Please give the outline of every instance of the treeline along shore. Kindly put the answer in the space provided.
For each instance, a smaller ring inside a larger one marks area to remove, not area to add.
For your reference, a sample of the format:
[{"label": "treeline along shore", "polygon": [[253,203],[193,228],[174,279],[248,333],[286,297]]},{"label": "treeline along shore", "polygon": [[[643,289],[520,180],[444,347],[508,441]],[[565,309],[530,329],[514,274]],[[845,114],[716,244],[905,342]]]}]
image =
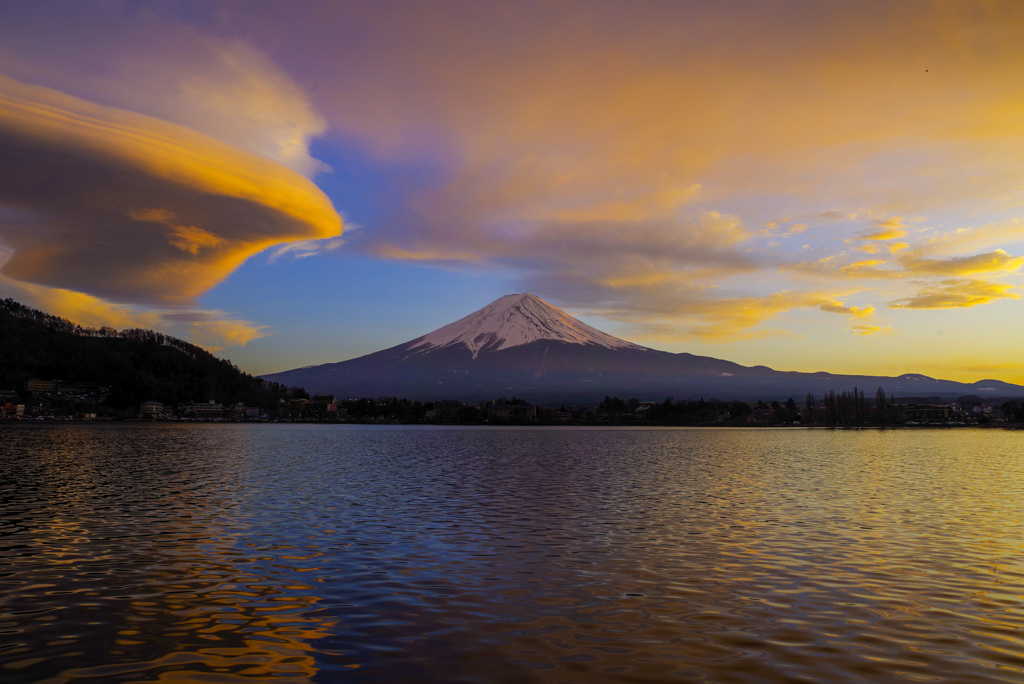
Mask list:
[{"label": "treeline along shore", "polygon": [[305,390],[255,378],[194,344],[151,330],[91,329],[6,299],[0,301],[0,420],[155,420],[450,424],[535,424],[733,426],[789,426],[1020,425],[1024,420],[1024,400],[963,396],[952,402],[930,397],[891,397],[880,388],[868,397],[857,388],[801,398],[770,398],[753,402],[666,398],[656,401],[607,396],[596,406],[540,406],[519,398],[498,398],[472,404],[451,397],[430,402],[391,397],[343,399],[328,395],[309,395]]}]

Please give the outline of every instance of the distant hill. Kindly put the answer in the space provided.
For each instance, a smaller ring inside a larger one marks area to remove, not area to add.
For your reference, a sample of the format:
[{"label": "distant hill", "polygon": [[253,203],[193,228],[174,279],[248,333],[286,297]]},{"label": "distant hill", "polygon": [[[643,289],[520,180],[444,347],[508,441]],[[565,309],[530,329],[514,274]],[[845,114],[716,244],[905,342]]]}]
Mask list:
[{"label": "distant hill", "polygon": [[764,366],[747,367],[729,361],[685,353],[676,354],[644,347],[601,332],[528,293],[504,296],[468,316],[404,344],[355,359],[280,372],[262,377],[288,385],[300,385],[310,392],[331,393],[341,398],[396,396],[422,400],[451,399],[474,400],[514,396],[549,405],[569,404],[596,405],[604,396],[660,401],[668,397],[686,400],[704,398],[749,401],[794,399],[802,403],[808,393],[820,398],[828,393],[855,389],[872,397],[880,386],[890,398],[929,396],[950,400],[967,394],[992,399],[1024,396],[1024,387],[995,380],[963,383],[912,374],[890,377],[777,371]]},{"label": "distant hill", "polygon": [[103,404],[114,410],[137,410],[141,401],[154,400],[170,405],[212,400],[227,404],[242,402],[249,406],[273,407],[285,394],[285,387],[252,376],[201,348],[182,340],[155,331],[138,329],[119,331],[111,328],[91,329],[25,306],[11,299],[0,300],[0,389],[22,390],[30,378],[60,381],[65,384],[90,384],[108,388]]}]

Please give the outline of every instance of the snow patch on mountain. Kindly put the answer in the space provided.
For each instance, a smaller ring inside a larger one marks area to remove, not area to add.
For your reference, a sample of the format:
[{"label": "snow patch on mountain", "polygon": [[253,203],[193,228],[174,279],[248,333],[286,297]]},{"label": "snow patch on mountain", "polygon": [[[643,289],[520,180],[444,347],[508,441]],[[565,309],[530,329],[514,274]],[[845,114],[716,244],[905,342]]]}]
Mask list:
[{"label": "snow patch on mountain", "polygon": [[593,344],[612,349],[634,349],[643,350],[647,348],[609,335],[583,323],[535,296],[525,293],[504,296],[468,316],[412,341],[409,345],[410,349],[449,347],[462,344],[469,348],[475,358],[482,349],[501,350],[542,340],[550,340],[583,345]]}]

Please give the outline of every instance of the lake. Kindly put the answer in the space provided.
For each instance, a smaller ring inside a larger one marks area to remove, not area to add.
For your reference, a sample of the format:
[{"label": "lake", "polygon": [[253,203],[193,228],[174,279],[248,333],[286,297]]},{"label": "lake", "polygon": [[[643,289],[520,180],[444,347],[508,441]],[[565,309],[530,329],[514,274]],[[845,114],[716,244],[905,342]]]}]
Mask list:
[{"label": "lake", "polygon": [[327,682],[333,681],[574,682],[875,682],[879,681],[1024,682],[1024,432],[997,430],[879,430],[548,428],[202,424],[0,425],[0,682]]}]

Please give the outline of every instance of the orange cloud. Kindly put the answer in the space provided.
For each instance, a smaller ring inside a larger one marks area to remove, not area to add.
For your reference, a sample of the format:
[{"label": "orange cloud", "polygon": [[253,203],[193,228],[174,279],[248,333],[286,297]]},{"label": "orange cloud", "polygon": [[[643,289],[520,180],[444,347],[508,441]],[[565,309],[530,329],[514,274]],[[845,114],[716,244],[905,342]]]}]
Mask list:
[{"label": "orange cloud", "polygon": [[821,304],[818,308],[823,311],[851,315],[857,317],[863,317],[871,315],[874,311],[874,307],[856,307],[846,306],[843,302],[832,299]]},{"label": "orange cloud", "polygon": [[[785,313],[800,309],[814,309],[861,318],[869,316],[874,312],[874,308],[848,306],[836,297],[813,292],[781,291],[762,296],[741,297],[724,295],[714,289],[693,288],[681,279],[653,279],[649,282],[628,283],[627,287],[643,288],[644,297],[628,294],[616,302],[614,291],[606,291],[605,302],[613,302],[591,312],[634,326],[638,339],[666,342],[694,339],[710,342],[729,342],[792,335],[790,331],[774,328],[764,329],[759,326]],[[643,304],[632,306],[633,300],[642,300]]]},{"label": "orange cloud", "polygon": [[638,323],[642,338],[654,337],[664,341],[693,338],[709,341],[721,342],[768,337],[787,333],[776,330],[751,330],[760,324],[794,308],[806,305],[802,297],[783,292],[761,297],[749,297],[694,300],[687,303],[685,310],[681,308],[668,316],[659,316],[660,322],[647,311],[646,315],[620,311],[604,314],[609,317],[627,320]]},{"label": "orange cloud", "polygon": [[172,231],[169,244],[194,256],[198,255],[200,251],[206,248],[217,247],[226,244],[226,240],[206,230],[193,226],[177,226]]},{"label": "orange cloud", "polygon": [[1024,257],[1011,256],[1001,248],[988,253],[945,259],[932,259],[916,257],[913,253],[901,259],[901,264],[908,272],[916,274],[929,274],[953,276],[963,276],[993,273],[1006,273],[1018,271],[1024,263]]},{"label": "orange cloud", "polygon": [[175,225],[175,213],[165,209],[150,208],[128,211],[129,217],[137,221],[161,223],[170,229],[170,235],[169,244],[194,256],[198,254],[201,249],[211,247],[217,247],[227,243],[224,239],[210,232],[194,226]]},{"label": "orange cloud", "polygon": [[249,342],[269,334],[268,326],[258,325],[232,316],[222,311],[200,310],[166,310],[129,306],[110,302],[84,293],[10,281],[0,275],[6,289],[15,291],[19,300],[46,312],[59,312],[60,316],[86,327],[96,328],[109,327],[121,330],[135,328],[154,329],[192,341],[214,352],[230,346],[243,346]]},{"label": "orange cloud", "polygon": [[869,335],[890,332],[890,327],[886,326],[884,328],[880,326],[867,324],[852,325],[852,330],[858,335]]},{"label": "orange cloud", "polygon": [[857,237],[860,240],[891,240],[904,237],[907,233],[903,219],[899,217],[892,217],[876,223],[876,230]]},{"label": "orange cloud", "polygon": [[218,319],[220,320],[197,321],[192,324],[190,338],[196,341],[196,343],[207,347],[221,349],[221,345],[228,346],[243,346],[251,341],[264,337],[269,334],[267,326],[254,324],[236,319]]},{"label": "orange cloud", "polygon": [[1020,299],[1019,295],[1010,291],[1014,288],[1009,285],[972,279],[946,279],[937,285],[926,287],[914,296],[892,302],[888,305],[893,308],[926,309],[945,309],[971,307],[1002,299]]},{"label": "orange cloud", "polygon": [[50,288],[29,284],[20,284],[14,283],[22,299],[41,310],[52,312],[60,312],[60,316],[86,327],[98,328],[103,327],[110,327],[118,329],[139,328],[158,329],[163,322],[159,314],[153,311],[142,311],[129,306],[115,304],[87,294],[54,288]]},{"label": "orange cloud", "polygon": [[[986,253],[944,258],[936,258],[928,255],[936,250],[936,241],[930,241],[912,249],[907,243],[899,243],[894,250],[889,250],[892,257],[888,259],[870,259],[848,262],[844,255],[831,255],[812,262],[801,262],[792,266],[793,270],[808,274],[818,274],[828,277],[895,279],[914,278],[922,276],[966,276],[1017,272],[1024,264],[1024,257],[1010,255],[1004,249],[997,249]],[[863,250],[875,254],[876,250]]]},{"label": "orange cloud", "polygon": [[189,130],[151,117],[104,107],[48,89],[0,78],[0,203],[18,210],[18,222],[0,222],[0,234],[12,253],[2,272],[11,279],[94,295],[109,300],[160,305],[189,303],[218,283],[249,257],[273,245],[292,241],[334,237],[341,233],[341,221],[327,197],[308,180],[284,166],[228,146]]}]

